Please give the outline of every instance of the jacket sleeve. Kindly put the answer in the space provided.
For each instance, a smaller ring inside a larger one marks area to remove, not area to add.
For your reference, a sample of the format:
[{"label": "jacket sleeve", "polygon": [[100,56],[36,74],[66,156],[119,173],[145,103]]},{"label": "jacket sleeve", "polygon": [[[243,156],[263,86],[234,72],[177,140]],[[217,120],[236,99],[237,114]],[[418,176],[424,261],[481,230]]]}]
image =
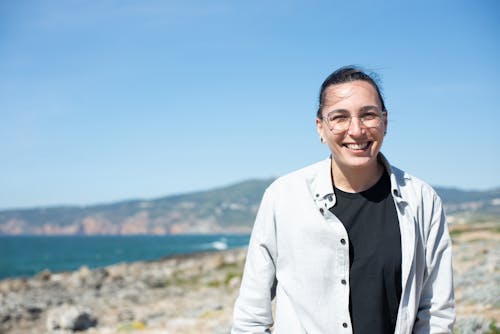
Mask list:
[{"label": "jacket sleeve", "polygon": [[452,333],[455,319],[455,308],[453,284],[452,255],[451,243],[446,220],[443,210],[440,198],[432,191],[432,206],[429,211],[430,217],[425,214],[430,220],[430,224],[425,245],[425,255],[426,267],[420,300],[416,319],[413,330],[415,334],[423,334]]},{"label": "jacket sleeve", "polygon": [[254,225],[248,249],[246,261],[239,295],[234,306],[232,334],[237,334],[250,333],[254,334],[261,333],[270,333],[270,329],[273,324],[271,302],[274,297],[273,288],[275,286],[276,243],[275,222],[273,204],[273,197],[268,189],[264,194]]}]

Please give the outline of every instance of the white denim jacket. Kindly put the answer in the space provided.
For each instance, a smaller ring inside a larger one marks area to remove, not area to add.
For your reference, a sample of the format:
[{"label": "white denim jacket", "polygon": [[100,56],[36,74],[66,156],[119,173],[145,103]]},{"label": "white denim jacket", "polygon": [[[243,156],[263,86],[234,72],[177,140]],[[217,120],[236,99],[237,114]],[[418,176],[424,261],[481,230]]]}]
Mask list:
[{"label": "white denim jacket", "polygon": [[[232,334],[253,333],[271,333],[271,326],[274,334],[298,334],[353,333],[349,312],[349,285],[340,283],[343,279],[349,282],[349,262],[348,235],[342,223],[329,210],[336,202],[330,175],[331,162],[330,158],[279,178],[266,189],[256,218],[251,237],[239,296],[235,304]],[[389,172],[391,181],[391,192],[397,211],[401,235],[402,267],[402,291],[395,333],[452,333],[455,315],[452,269],[451,242],[440,198],[430,186],[418,179],[396,168],[390,166],[381,153],[379,158]],[[271,301],[276,294],[275,320],[273,320]]]}]

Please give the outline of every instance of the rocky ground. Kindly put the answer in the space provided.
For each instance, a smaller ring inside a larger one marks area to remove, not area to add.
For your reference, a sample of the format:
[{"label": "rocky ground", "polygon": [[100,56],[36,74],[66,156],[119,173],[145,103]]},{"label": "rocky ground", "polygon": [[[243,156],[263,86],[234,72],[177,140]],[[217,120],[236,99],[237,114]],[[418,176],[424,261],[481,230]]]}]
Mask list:
[{"label": "rocky ground", "polygon": [[[238,291],[245,254],[245,249],[162,259],[157,261],[120,264],[94,270],[83,267],[79,271],[64,273],[52,273],[45,271],[30,279],[9,279],[0,281],[0,333],[10,334],[31,333],[70,333],[74,331],[83,331],[88,334],[123,333],[209,333],[229,333],[232,308]],[[458,224],[451,227],[454,244],[454,259],[457,311],[456,333],[500,333],[495,327],[500,324],[500,222],[485,222]]]},{"label": "rocky ground", "polygon": [[130,332],[151,333],[227,333],[231,322],[231,310],[240,283],[242,267],[246,251],[242,249],[228,251],[170,258],[156,261],[114,265],[94,270],[84,267],[77,271],[68,273],[57,273],[43,272],[31,279],[8,279],[0,282],[0,333],[18,334],[23,333],[32,333],[69,332],[86,329],[86,333],[125,333]]},{"label": "rocky ground", "polygon": [[500,221],[485,221],[473,223],[453,225],[450,229],[453,241],[453,258],[455,286],[455,294],[457,309],[457,322],[455,327],[457,333],[484,333],[493,334],[500,333]]}]

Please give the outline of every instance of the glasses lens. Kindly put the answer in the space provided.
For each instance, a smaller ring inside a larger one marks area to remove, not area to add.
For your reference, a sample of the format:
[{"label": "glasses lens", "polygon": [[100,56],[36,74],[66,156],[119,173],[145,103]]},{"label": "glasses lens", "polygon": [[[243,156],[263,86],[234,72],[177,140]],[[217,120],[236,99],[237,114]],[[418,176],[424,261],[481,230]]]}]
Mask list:
[{"label": "glasses lens", "polygon": [[342,114],[334,113],[330,113],[326,116],[325,120],[330,130],[335,133],[341,132],[348,128],[350,123],[350,117]]},{"label": "glasses lens", "polygon": [[[345,131],[349,129],[352,120],[352,116],[344,114],[335,113],[331,113],[326,116],[326,121],[328,125],[332,132],[336,133],[340,133]],[[381,116],[379,113],[371,112],[364,115],[356,117],[361,121],[363,127],[367,128],[371,128],[378,127],[381,121]]]},{"label": "glasses lens", "polygon": [[362,120],[364,126],[369,128],[376,127],[380,124],[380,116],[378,115],[369,115],[371,116],[364,117]]}]

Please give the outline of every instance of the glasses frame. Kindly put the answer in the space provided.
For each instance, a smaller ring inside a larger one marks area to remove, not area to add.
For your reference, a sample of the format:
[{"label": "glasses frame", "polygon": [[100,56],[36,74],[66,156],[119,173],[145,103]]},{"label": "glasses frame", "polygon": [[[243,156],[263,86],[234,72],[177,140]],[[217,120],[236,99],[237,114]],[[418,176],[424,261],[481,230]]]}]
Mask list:
[{"label": "glasses frame", "polygon": [[[346,128],[342,130],[334,130],[334,127],[330,126],[329,122],[328,121],[329,115],[340,112],[337,110],[333,110],[329,112],[325,115],[323,115],[322,119],[333,134],[340,134],[348,130],[350,127],[352,123],[352,119],[354,118],[358,118],[362,127],[366,129],[376,128],[379,127],[382,121],[382,117],[387,114],[387,111],[382,111],[377,107],[373,107],[368,108],[371,110],[375,111],[377,115],[378,121],[377,125],[373,126],[368,126],[364,123],[363,118],[365,116],[357,116],[349,115],[349,120],[348,124]],[[366,109],[365,111],[362,112],[366,112]]]}]

